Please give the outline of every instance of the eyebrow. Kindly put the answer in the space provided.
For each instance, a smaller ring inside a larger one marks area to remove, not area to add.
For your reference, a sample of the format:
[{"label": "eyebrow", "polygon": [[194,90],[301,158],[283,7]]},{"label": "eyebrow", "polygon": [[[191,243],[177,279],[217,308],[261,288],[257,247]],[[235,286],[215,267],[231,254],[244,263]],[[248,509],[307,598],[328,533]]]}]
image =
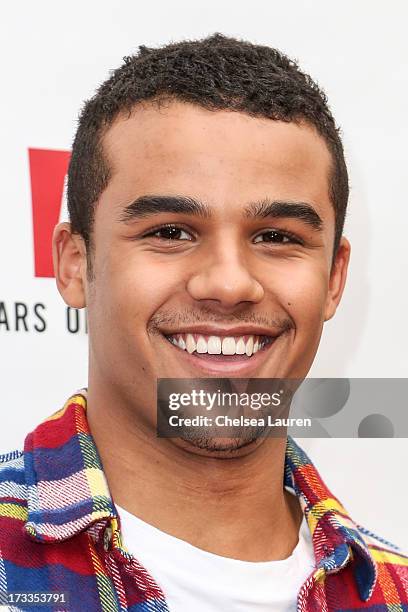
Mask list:
[{"label": "eyebrow", "polygon": [[[120,222],[126,223],[164,213],[173,213],[190,215],[204,219],[210,219],[212,215],[211,207],[195,198],[178,195],[145,195],[139,197],[124,208],[119,217]],[[265,199],[249,204],[244,210],[244,217],[252,220],[272,218],[292,218],[300,220],[316,230],[322,230],[323,221],[313,206],[306,202],[274,200]]]}]

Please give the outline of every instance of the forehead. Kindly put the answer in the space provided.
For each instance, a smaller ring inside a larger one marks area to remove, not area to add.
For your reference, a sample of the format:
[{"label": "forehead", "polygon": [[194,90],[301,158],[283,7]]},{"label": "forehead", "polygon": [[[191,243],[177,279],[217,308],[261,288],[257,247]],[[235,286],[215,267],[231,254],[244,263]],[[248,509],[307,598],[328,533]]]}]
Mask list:
[{"label": "forehead", "polygon": [[198,106],[180,102],[172,102],[163,107],[152,104],[137,106],[129,116],[119,117],[104,135],[103,145],[111,170],[111,179],[107,189],[110,202],[125,204],[131,199],[147,193],[171,193],[197,197],[225,210],[234,202],[235,207],[253,200],[268,197],[309,201],[321,209],[331,209],[329,194],[329,181],[331,157],[324,140],[313,127],[303,123],[285,122],[253,117],[243,113],[227,111],[209,111]]}]

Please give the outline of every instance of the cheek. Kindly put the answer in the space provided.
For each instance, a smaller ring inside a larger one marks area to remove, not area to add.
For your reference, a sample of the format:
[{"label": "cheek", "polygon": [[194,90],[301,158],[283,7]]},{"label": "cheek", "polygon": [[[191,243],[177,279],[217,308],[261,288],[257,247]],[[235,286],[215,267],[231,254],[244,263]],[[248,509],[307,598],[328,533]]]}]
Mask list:
[{"label": "cheek", "polygon": [[273,288],[279,300],[280,305],[293,320],[298,332],[304,332],[312,334],[323,323],[325,304],[328,287],[328,274],[325,263],[308,260],[294,260],[287,263],[276,278],[273,284]]},{"label": "cheek", "polygon": [[148,264],[139,254],[137,258],[125,257],[121,258],[117,256],[101,258],[95,267],[95,278],[90,295],[90,301],[88,310],[90,339],[93,362],[98,364],[98,368],[107,382],[109,380],[116,384],[119,380],[124,385],[133,384],[142,385],[146,383],[146,376],[155,375],[154,366],[155,354],[147,330],[149,321],[154,313],[175,294],[171,278],[164,266]]},{"label": "cheek", "polygon": [[162,304],[170,300],[177,288],[180,278],[175,272],[161,262],[152,260],[151,255],[140,253],[135,254],[123,252],[121,256],[105,257],[95,272],[97,293],[94,304],[101,317],[110,319],[112,327],[122,329],[132,336],[140,336],[146,333],[146,326],[149,320]]}]

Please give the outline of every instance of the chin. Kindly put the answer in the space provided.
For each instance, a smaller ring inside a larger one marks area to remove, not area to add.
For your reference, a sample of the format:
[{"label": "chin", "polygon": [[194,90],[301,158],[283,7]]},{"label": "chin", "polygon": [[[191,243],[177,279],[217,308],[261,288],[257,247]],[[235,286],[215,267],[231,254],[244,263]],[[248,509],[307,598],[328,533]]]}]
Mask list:
[{"label": "chin", "polygon": [[201,435],[194,436],[187,436],[175,439],[177,445],[186,451],[198,455],[216,458],[227,458],[240,457],[249,454],[259,447],[266,438],[258,435],[237,437],[233,438],[224,438]]}]

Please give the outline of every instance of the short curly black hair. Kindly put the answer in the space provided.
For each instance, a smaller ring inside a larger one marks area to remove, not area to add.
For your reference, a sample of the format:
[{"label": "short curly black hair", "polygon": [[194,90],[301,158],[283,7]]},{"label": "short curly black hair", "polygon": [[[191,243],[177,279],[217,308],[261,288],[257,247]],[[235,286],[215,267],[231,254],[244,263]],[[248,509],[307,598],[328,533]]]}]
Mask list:
[{"label": "short curly black hair", "polygon": [[82,236],[88,249],[91,244],[93,218],[95,204],[110,180],[110,169],[103,151],[103,137],[118,115],[131,109],[140,102],[174,99],[195,104],[210,110],[227,110],[243,112],[251,116],[291,122],[304,120],[316,128],[325,141],[332,156],[332,165],[329,178],[330,195],[335,214],[335,233],[333,257],[337,250],[343,229],[349,193],[348,176],[340,134],[327,103],[327,96],[311,78],[300,70],[296,62],[274,48],[255,44],[216,33],[204,39],[171,43],[159,48],[140,46],[137,54],[124,58],[124,62],[97,90],[95,94],[83,107],[74,141],[68,173],[67,200],[72,231]]}]

